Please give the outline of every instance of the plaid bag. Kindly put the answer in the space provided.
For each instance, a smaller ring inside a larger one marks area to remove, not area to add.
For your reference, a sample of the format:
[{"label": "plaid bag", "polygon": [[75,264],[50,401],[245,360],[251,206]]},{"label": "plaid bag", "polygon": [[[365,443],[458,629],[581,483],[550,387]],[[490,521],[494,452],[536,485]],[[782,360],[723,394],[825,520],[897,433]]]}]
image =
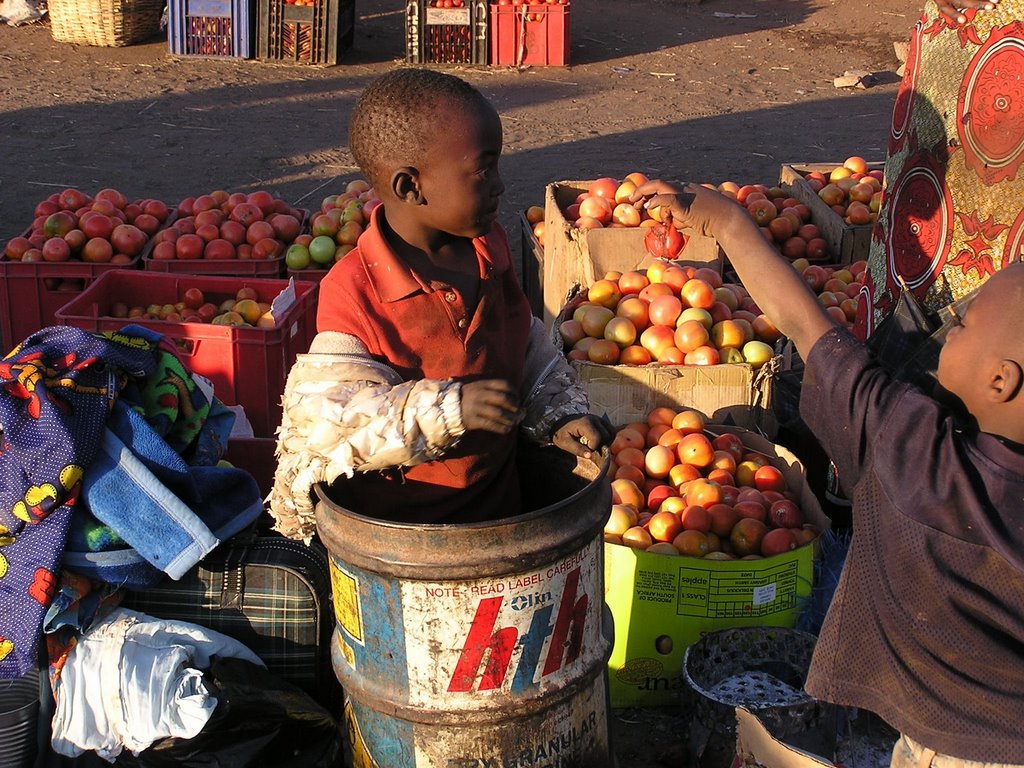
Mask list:
[{"label": "plaid bag", "polygon": [[338,714],[341,697],[340,686],[332,669],[330,648],[334,622],[327,552],[316,539],[309,545],[274,534],[243,533],[220,545],[178,582],[168,579],[143,592],[126,592],[122,605],[158,618],[183,620],[218,631],[245,644],[261,658],[271,672],[303,689],[331,713]]}]

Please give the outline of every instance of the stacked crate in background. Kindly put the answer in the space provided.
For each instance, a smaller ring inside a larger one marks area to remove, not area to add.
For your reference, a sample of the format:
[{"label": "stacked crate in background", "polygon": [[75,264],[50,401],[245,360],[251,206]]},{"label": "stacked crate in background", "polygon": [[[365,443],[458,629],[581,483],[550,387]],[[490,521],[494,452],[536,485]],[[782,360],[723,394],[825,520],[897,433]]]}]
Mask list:
[{"label": "stacked crate in background", "polygon": [[168,37],[169,51],[172,55],[187,57],[239,58],[247,59],[252,57],[253,22],[251,13],[250,0],[169,0],[168,13]]},{"label": "stacked crate in background", "polygon": [[406,59],[409,64],[488,64],[488,5],[486,0],[408,0],[406,7]]},{"label": "stacked crate in background", "polygon": [[336,65],[353,43],[355,20],[355,0],[259,0],[257,57],[262,60],[296,64],[321,65]]},{"label": "stacked crate in background", "polygon": [[503,0],[490,6],[490,66],[567,66],[569,62],[570,34],[570,4],[565,0],[558,2],[519,4]]}]

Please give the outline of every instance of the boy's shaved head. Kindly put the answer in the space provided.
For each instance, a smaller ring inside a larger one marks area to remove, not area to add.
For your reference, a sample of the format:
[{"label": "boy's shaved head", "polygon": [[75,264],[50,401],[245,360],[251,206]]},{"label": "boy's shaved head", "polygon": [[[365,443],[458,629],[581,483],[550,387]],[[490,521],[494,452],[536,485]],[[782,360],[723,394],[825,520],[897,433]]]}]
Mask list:
[{"label": "boy's shaved head", "polygon": [[482,94],[470,84],[454,76],[428,69],[399,69],[386,74],[369,85],[359,98],[350,121],[349,144],[354,157],[362,172],[374,187],[381,188],[386,185],[393,170],[406,165],[416,166],[425,150],[445,132],[444,107],[450,105],[476,110],[493,109]]},{"label": "boy's shaved head", "polygon": [[991,344],[997,354],[1015,359],[1024,364],[1024,263],[1017,262],[1010,264],[990,277],[979,291],[979,296],[983,293],[991,316],[1000,320],[990,324],[989,331],[992,336]]}]

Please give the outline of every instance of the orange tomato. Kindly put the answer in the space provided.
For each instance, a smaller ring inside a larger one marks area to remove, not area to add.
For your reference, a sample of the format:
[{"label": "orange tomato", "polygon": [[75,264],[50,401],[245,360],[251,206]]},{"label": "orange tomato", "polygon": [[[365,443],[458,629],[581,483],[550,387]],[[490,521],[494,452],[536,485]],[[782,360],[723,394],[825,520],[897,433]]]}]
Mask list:
[{"label": "orange tomato", "polygon": [[647,523],[647,528],[653,538],[657,541],[670,542],[684,529],[679,517],[671,512],[658,510]]},{"label": "orange tomato", "polygon": [[684,434],[697,433],[702,433],[705,426],[705,420],[703,415],[698,411],[687,409],[676,414],[670,425]]},{"label": "orange tomato", "polygon": [[705,507],[722,502],[722,486],[715,482],[704,479],[696,479],[687,485],[686,490],[686,499],[688,503]]},{"label": "orange tomato", "polygon": [[638,510],[642,509],[645,504],[645,499],[643,494],[637,484],[630,480],[626,479],[616,479],[611,482],[612,498],[612,504],[626,504],[632,506]]},{"label": "orange tomato", "polygon": [[648,449],[645,455],[645,469],[648,476],[659,479],[667,477],[671,468],[676,462],[676,455],[672,448],[664,445],[654,445]]},{"label": "orange tomato", "polygon": [[690,504],[683,509],[679,516],[679,520],[683,529],[690,530],[696,530],[706,533],[711,530],[711,517],[708,509],[702,506],[694,504]]},{"label": "orange tomato", "polygon": [[705,534],[698,530],[684,530],[673,539],[672,544],[682,555],[696,557],[702,557],[709,551],[707,538]]},{"label": "orange tomato", "polygon": [[658,406],[649,411],[647,417],[647,422],[648,426],[653,426],[661,424],[671,426],[677,414],[675,410],[666,406]]},{"label": "orange tomato", "polygon": [[708,437],[702,433],[691,433],[684,436],[677,446],[677,454],[680,462],[693,465],[697,467],[709,467],[715,459],[715,451]]}]

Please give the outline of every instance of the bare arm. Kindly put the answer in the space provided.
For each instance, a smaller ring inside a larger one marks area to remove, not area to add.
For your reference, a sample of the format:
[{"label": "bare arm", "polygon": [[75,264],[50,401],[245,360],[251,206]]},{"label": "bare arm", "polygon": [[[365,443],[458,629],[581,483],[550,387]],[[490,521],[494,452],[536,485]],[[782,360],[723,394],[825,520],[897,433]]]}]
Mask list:
[{"label": "bare arm", "polygon": [[637,189],[633,201],[642,200],[649,210],[664,205],[671,210],[674,221],[680,228],[715,237],[727,255],[744,286],[762,310],[794,344],[805,359],[816,341],[835,324],[808,286],[784,257],[765,240],[747,213],[732,200],[712,190],[690,183],[680,188],[661,181],[653,181]]}]

